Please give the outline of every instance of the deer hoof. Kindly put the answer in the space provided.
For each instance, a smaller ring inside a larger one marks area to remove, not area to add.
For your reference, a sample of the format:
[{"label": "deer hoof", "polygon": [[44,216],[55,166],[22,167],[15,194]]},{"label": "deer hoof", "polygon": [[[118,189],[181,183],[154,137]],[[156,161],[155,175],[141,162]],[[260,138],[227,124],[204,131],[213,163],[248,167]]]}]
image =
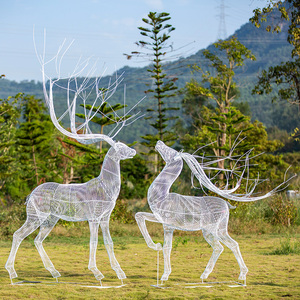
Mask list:
[{"label": "deer hoof", "polygon": [[123,270],[119,269],[121,270],[119,270],[116,272],[117,274],[118,279],[123,280],[121,279],[126,279],[127,278],[126,275]]},{"label": "deer hoof", "polygon": [[244,280],[245,282],[246,278],[246,273],[240,273],[239,278],[237,279],[242,280]]},{"label": "deer hoof", "polygon": [[61,276],[61,274],[56,270],[52,270],[54,271],[50,271],[52,276],[55,278],[57,278]]},{"label": "deer hoof", "polygon": [[164,273],[161,278],[161,281],[167,281],[170,274],[166,273]]},{"label": "deer hoof", "polygon": [[101,281],[104,277],[104,276],[101,272],[100,274],[94,275],[96,279],[96,280]]},{"label": "deer hoof", "polygon": [[97,280],[100,280],[105,277],[104,276],[97,268],[98,267],[89,267],[89,271],[90,270],[92,271],[94,275]]},{"label": "deer hoof", "polygon": [[5,269],[6,268],[9,274],[11,280],[12,279],[18,277],[16,272],[14,268],[12,267],[7,267],[6,265]]},{"label": "deer hoof", "polygon": [[241,280],[246,280],[246,274],[248,273],[248,269],[247,268],[243,268],[245,269],[241,270],[240,274],[238,279]]},{"label": "deer hoof", "polygon": [[210,273],[204,271],[200,277],[202,279],[207,279]]},{"label": "deer hoof", "polygon": [[18,276],[16,272],[17,271],[14,271],[9,274],[10,275],[10,279],[17,278]]}]

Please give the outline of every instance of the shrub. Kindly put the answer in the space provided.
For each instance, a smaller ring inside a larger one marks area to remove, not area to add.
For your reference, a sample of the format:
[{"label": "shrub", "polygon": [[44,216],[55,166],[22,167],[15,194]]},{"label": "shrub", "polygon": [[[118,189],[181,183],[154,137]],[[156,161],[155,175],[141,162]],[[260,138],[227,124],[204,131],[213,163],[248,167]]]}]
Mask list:
[{"label": "shrub", "polygon": [[288,235],[285,240],[281,241],[280,242],[280,246],[270,253],[270,255],[281,255],[296,254],[300,254],[300,242],[296,240],[291,241],[291,239]]},{"label": "shrub", "polygon": [[134,223],[135,221],[135,220],[131,211],[129,211],[127,202],[124,200],[119,200],[121,199],[117,200],[115,207],[112,212],[110,220],[116,220],[120,222],[125,224]]},{"label": "shrub", "polygon": [[294,224],[297,219],[298,212],[297,208],[291,200],[287,199],[287,197],[279,194],[270,199],[268,203],[270,208],[268,212],[267,211],[266,216],[271,222],[271,223],[275,225],[278,224],[285,226],[289,226],[293,224]]},{"label": "shrub", "polygon": [[6,237],[10,237],[16,230],[22,226],[26,219],[26,206],[22,204],[15,204],[8,207],[3,207],[1,208],[0,217],[0,236]]}]

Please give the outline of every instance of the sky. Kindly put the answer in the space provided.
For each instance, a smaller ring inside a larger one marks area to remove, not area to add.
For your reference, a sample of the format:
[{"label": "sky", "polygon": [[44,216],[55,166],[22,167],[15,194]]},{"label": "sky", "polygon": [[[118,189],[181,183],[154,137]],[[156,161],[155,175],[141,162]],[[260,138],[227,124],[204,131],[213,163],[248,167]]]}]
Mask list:
[{"label": "sky", "polygon": [[[126,65],[133,67],[142,67],[150,62],[143,60],[127,60],[123,53],[139,50],[134,43],[142,38],[137,27],[145,25],[142,21],[150,11],[170,13],[171,19],[169,23],[177,29],[172,32],[169,40],[174,49],[183,47],[181,56],[186,56],[192,54],[214,42],[226,32],[227,36],[232,34],[250,19],[254,8],[265,6],[268,0],[224,0],[224,13],[221,15],[221,0],[25,0],[0,0],[0,74],[5,74],[7,79],[19,81],[26,80],[42,81],[41,67],[37,59],[33,39],[35,42],[38,55],[43,54],[44,42],[44,32],[46,32],[45,47],[46,59],[52,58],[57,52],[60,45],[66,40],[65,46],[74,41],[62,60],[61,69],[61,76],[67,76],[72,73],[79,59],[83,60],[90,58],[91,65],[97,62],[96,75],[104,74],[109,75]],[[55,68],[48,63],[46,73],[51,77],[56,77]],[[220,32],[220,19],[225,25]]]}]

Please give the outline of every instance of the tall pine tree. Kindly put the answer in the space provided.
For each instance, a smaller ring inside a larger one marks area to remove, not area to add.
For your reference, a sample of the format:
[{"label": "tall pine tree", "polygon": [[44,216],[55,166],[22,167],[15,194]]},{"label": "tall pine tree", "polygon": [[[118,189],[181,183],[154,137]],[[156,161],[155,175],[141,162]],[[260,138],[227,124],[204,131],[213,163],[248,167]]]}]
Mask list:
[{"label": "tall pine tree", "polygon": [[162,167],[162,161],[154,151],[157,140],[161,140],[170,145],[178,138],[174,133],[167,129],[168,121],[175,118],[174,116],[167,116],[167,112],[171,110],[177,110],[180,108],[171,107],[170,103],[165,103],[165,99],[175,96],[175,91],[177,88],[174,83],[178,79],[174,77],[168,77],[164,70],[164,66],[162,62],[167,59],[167,53],[172,52],[172,48],[168,41],[170,37],[170,33],[176,29],[173,26],[165,23],[171,19],[168,13],[164,12],[160,13],[150,12],[147,18],[143,18],[142,20],[148,27],[138,27],[140,34],[148,39],[145,41],[139,41],[136,43],[144,52],[134,51],[129,55],[126,55],[128,59],[134,57],[151,57],[152,65],[147,71],[149,72],[153,82],[153,87],[145,91],[145,93],[151,93],[156,101],[157,101],[156,108],[148,108],[148,111],[152,114],[146,118],[153,120],[153,121],[150,125],[155,129],[156,133],[155,135],[149,134],[141,137],[145,140],[142,144],[150,148],[149,154],[155,154],[155,163],[154,161],[155,172],[159,171]]}]

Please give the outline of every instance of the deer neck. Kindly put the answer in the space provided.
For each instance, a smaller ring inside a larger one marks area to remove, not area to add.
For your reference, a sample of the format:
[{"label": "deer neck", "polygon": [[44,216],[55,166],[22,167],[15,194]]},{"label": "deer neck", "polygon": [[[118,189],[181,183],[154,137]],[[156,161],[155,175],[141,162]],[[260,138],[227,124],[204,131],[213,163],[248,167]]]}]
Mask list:
[{"label": "deer neck", "polygon": [[183,167],[183,163],[182,159],[178,159],[178,160],[172,162],[166,165],[150,186],[148,190],[148,202],[150,205],[162,200],[168,196],[171,187],[175,180],[177,179],[181,172]]},{"label": "deer neck", "polygon": [[106,181],[111,184],[108,186],[116,185],[120,186],[121,181],[120,176],[120,159],[117,157],[116,152],[113,148],[110,148],[105,157],[103,162],[101,171],[99,176],[97,177],[101,180]]}]

